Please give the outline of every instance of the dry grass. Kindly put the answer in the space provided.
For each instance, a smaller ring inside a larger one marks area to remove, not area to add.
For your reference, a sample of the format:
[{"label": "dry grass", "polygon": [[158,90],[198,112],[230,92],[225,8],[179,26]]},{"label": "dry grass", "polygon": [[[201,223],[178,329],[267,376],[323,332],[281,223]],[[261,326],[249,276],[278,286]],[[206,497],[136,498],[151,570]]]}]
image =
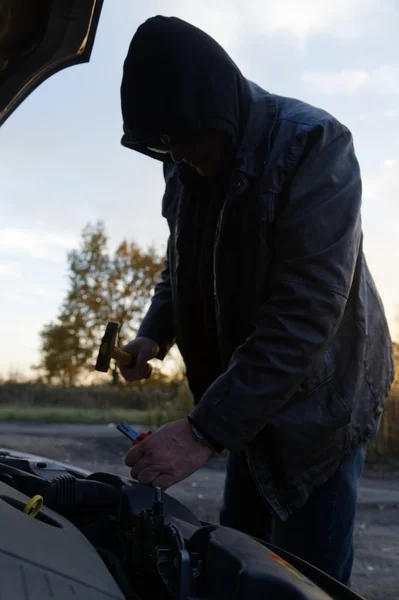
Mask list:
[{"label": "dry grass", "polygon": [[152,385],[140,385],[125,388],[92,386],[71,388],[54,387],[30,383],[6,383],[0,386],[0,420],[24,421],[50,423],[107,423],[125,420],[131,423],[159,426],[167,422],[187,415],[193,407],[192,397],[185,382],[173,382],[168,384]]},{"label": "dry grass", "polygon": [[118,408],[112,409],[100,409],[96,408],[84,409],[80,409],[72,407],[45,407],[41,406],[37,407],[0,405],[0,421],[7,421],[33,422],[48,423],[77,423],[100,424],[114,423],[124,420],[139,425],[148,425],[148,416],[146,411],[140,410]]},{"label": "dry grass", "polygon": [[7,382],[0,386],[0,406],[5,405],[35,407],[70,407],[82,409],[108,409],[117,407],[141,410],[146,410],[149,404],[160,406],[167,404],[183,393],[190,396],[187,386],[181,382],[162,383],[157,385],[149,382],[128,387],[104,386],[91,386],[71,387],[49,386],[37,383],[21,383]]},{"label": "dry grass", "polygon": [[[108,423],[123,420],[140,425],[159,426],[169,421],[186,416],[192,408],[192,397],[185,382],[175,382],[166,384],[140,385],[123,388],[94,386],[70,388],[52,387],[30,383],[6,383],[0,386],[0,420],[77,423]],[[379,434],[369,445],[369,456],[375,458],[399,458],[399,387],[394,387],[391,394],[387,400]]]}]

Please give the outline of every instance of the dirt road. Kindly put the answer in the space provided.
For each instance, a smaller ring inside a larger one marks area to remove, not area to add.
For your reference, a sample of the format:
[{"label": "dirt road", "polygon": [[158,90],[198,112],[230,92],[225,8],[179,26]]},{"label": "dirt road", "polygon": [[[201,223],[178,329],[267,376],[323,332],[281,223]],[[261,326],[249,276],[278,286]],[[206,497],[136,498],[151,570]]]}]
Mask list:
[{"label": "dirt road", "polygon": [[[382,479],[375,477],[364,477],[360,488],[358,510],[356,525],[356,554],[353,575],[353,588],[368,600],[397,600],[399,596],[399,479]],[[109,471],[126,475],[128,471],[122,462],[128,446],[126,440],[111,426],[31,425],[0,423],[0,446],[41,455],[65,462],[69,462],[91,471]],[[173,487],[169,493],[188,505],[201,520],[217,521],[224,483],[224,469],[219,460],[198,472],[180,484]]]}]

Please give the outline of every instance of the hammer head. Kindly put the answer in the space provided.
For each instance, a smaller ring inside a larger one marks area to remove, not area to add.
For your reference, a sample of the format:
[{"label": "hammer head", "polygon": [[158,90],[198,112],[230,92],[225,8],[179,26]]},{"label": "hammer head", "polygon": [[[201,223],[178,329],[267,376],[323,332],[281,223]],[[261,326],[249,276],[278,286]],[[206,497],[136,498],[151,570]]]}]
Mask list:
[{"label": "hammer head", "polygon": [[96,371],[107,372],[110,365],[111,353],[115,346],[119,329],[119,322],[108,322],[104,335],[101,342],[95,367]]}]

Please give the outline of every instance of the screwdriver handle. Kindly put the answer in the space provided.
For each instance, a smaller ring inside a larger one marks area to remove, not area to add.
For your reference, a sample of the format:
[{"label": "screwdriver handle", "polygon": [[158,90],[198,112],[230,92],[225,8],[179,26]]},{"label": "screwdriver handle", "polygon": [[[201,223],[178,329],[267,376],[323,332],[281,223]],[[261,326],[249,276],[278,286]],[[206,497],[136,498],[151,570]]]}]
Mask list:
[{"label": "screwdriver handle", "polygon": [[132,441],[132,445],[133,447],[137,445],[144,439],[148,436],[152,434],[152,431],[148,431],[147,433],[141,433],[136,439]]}]

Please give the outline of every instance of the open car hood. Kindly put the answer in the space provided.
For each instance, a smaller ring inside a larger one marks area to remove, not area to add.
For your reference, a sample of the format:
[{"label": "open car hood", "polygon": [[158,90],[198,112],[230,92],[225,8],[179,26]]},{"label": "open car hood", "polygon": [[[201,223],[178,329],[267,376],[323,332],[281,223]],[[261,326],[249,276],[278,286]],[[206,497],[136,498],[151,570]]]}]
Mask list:
[{"label": "open car hood", "polygon": [[8,600],[22,600],[28,597],[32,600],[43,600],[43,592],[50,591],[45,597],[96,600],[117,600],[165,598],[180,600],[211,598],[218,600],[258,600],[266,598],[285,600],[363,600],[360,596],[309,564],[282,549],[227,527],[200,521],[188,507],[169,494],[110,472],[90,472],[41,457],[0,447],[0,581],[0,595]]},{"label": "open car hood", "polygon": [[0,5],[0,126],[23,100],[41,83],[50,76],[64,68],[89,61],[101,11],[103,0],[1,0]]}]

